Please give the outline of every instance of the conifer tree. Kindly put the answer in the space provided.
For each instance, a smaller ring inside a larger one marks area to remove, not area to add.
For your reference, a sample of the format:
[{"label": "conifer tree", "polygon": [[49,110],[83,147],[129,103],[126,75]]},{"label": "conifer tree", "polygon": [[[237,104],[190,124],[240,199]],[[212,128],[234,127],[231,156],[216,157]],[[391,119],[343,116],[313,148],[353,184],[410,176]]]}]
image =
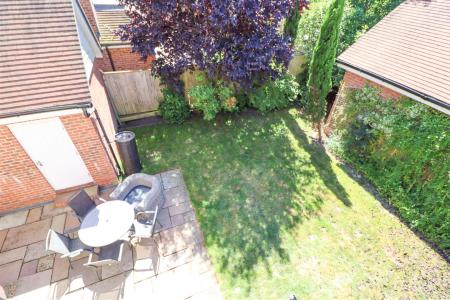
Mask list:
[{"label": "conifer tree", "polygon": [[331,78],[333,66],[336,59],[336,51],[338,43],[339,33],[339,29],[343,14],[344,8],[345,0],[333,0],[329,7],[325,16],[317,42],[314,49],[311,62],[309,68],[309,76],[307,84],[308,91],[306,97],[305,106],[305,110],[309,118],[315,125],[318,131],[319,141],[322,142],[322,122],[326,112],[327,103],[326,98],[332,86],[332,82]]}]

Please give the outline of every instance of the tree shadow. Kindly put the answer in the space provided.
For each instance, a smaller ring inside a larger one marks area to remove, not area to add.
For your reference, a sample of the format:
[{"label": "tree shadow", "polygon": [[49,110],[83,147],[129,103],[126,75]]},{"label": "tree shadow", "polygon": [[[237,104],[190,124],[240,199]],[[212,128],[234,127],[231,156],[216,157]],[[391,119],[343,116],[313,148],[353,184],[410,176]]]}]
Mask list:
[{"label": "tree shadow", "polygon": [[[154,127],[137,130],[138,146],[145,172],[154,173],[174,168],[181,168],[210,253],[222,273],[228,275],[231,280],[243,279],[250,283],[255,273],[255,268],[262,265],[270,274],[274,256],[283,262],[289,262],[289,249],[283,248],[283,236],[303,221],[316,215],[320,211],[327,188],[346,204],[351,204],[345,191],[338,181],[331,167],[331,161],[322,148],[310,143],[306,135],[287,110],[266,115],[234,116],[221,116],[213,123],[200,120],[190,121],[181,126]],[[326,187],[321,187],[318,183],[320,177]]]},{"label": "tree shadow", "polygon": [[296,119],[292,115],[288,114],[289,118],[286,118],[287,125],[299,142],[310,155],[311,157],[311,162],[322,179],[323,182],[328,189],[333,192],[338,199],[345,205],[349,207],[353,205],[347,192],[338,180],[334,170],[332,168],[332,161],[330,157],[327,153],[323,145],[319,143],[310,140],[303,129],[299,125]]}]

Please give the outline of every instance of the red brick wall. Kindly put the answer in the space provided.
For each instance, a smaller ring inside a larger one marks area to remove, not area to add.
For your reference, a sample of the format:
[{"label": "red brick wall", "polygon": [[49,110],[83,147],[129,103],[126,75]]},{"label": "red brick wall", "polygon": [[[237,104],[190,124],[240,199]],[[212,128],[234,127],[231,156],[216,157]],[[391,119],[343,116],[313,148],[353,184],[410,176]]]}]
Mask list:
[{"label": "red brick wall", "polygon": [[30,158],[21,146],[7,126],[0,126],[0,212],[7,211],[41,202],[45,202],[55,198],[56,194]]},{"label": "red brick wall", "polygon": [[93,6],[91,2],[91,0],[79,0],[80,5],[82,8],[84,12],[89,23],[96,35],[98,35],[98,29],[95,17],[95,14]]},{"label": "red brick wall", "polygon": [[114,141],[114,137],[118,127],[113,108],[108,100],[108,98],[103,77],[100,71],[101,67],[99,64],[104,60],[96,58],[94,62],[93,68],[92,75],[89,82],[89,88],[91,96],[92,101],[96,109],[101,120],[107,135],[108,139],[112,142],[112,147],[116,144],[112,141]]},{"label": "red brick wall", "polygon": [[[7,126],[0,124],[0,212],[4,212],[44,202],[55,200],[56,194],[34,163],[26,153]],[[114,170],[108,158],[92,120],[81,114],[65,116],[60,117],[60,118],[87,167],[96,184],[101,185],[108,185],[117,182],[117,178]]]},{"label": "red brick wall", "polygon": [[82,158],[95,182],[100,185],[109,185],[118,181],[114,170],[109,160],[105,149],[102,143],[98,133],[95,127],[92,119],[84,117],[81,113],[76,115],[62,116],[60,118]]},{"label": "red brick wall", "polygon": [[[124,47],[122,48],[109,48],[108,47],[108,51],[104,50],[103,53],[103,57],[102,61],[98,63],[99,67],[102,71],[113,71],[113,68],[111,64],[111,59],[116,71],[136,70],[149,69],[153,59],[149,58],[145,61],[141,60],[140,55],[135,53],[131,53],[131,47]],[[110,56],[109,56],[108,52],[109,50]]]},{"label": "red brick wall", "polygon": [[397,92],[390,89],[386,87],[380,85],[374,82],[368,80],[356,74],[347,71],[344,76],[344,84],[346,88],[362,88],[366,85],[368,84],[371,86],[379,88],[381,92],[380,96],[385,99],[397,99],[401,97],[402,95]]}]

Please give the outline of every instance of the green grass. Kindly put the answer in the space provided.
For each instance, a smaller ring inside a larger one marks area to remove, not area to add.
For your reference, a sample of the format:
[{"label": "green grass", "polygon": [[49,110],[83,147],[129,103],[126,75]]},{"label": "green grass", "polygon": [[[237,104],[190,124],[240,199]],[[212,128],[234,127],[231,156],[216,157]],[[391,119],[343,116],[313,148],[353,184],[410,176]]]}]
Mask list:
[{"label": "green grass", "polygon": [[385,209],[374,197],[348,175],[321,147],[310,140],[308,126],[293,109],[264,115],[222,116],[214,122],[192,120],[180,126],[166,125],[136,129],[138,146],[145,173],[154,173],[175,168],[181,168],[205,238],[205,242],[215,267],[224,296],[228,299],[287,299],[292,292],[299,298],[399,298],[446,298],[449,287],[449,268],[446,262]]}]

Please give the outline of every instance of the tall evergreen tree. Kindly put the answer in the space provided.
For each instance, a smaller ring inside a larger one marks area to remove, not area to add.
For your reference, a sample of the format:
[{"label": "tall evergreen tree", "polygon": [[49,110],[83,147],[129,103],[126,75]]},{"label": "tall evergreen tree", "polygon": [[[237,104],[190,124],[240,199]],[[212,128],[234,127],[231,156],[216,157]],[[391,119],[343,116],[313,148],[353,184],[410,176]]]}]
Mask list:
[{"label": "tall evergreen tree", "polygon": [[309,69],[309,76],[307,84],[308,90],[306,97],[305,109],[307,114],[311,120],[316,126],[319,134],[319,141],[322,142],[322,122],[326,112],[326,98],[332,86],[332,82],[331,78],[333,66],[336,59],[336,51],[338,43],[340,23],[343,15],[345,0],[333,0],[328,9],[321,28],[320,34],[314,49]]},{"label": "tall evergreen tree", "polygon": [[307,0],[294,0],[294,4],[292,9],[289,15],[286,19],[284,26],[284,35],[289,36],[291,39],[291,44],[294,45],[296,41],[298,34],[298,30],[300,18],[303,11],[303,10],[308,9],[309,1]]}]

